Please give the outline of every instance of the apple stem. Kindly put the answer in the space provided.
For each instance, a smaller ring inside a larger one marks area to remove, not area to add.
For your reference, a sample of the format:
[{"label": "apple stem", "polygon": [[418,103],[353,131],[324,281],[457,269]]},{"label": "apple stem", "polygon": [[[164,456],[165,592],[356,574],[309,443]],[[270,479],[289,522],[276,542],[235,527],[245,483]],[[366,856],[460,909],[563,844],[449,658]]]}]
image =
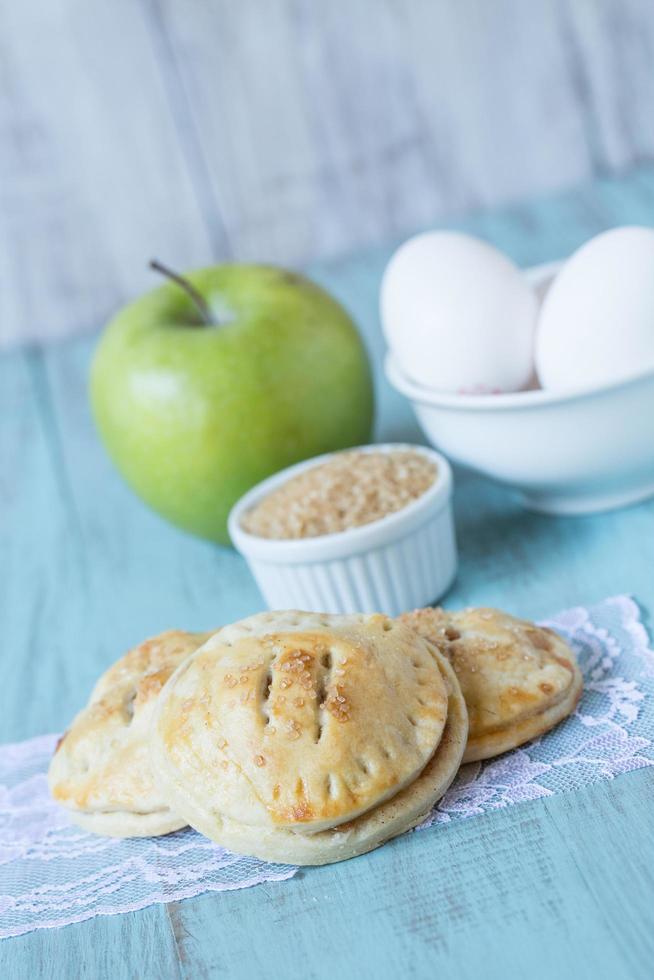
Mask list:
[{"label": "apple stem", "polygon": [[203,324],[211,326],[218,325],[214,317],[208,304],[198,290],[184,277],[175,272],[157,260],[151,260],[149,264],[150,268],[155,271],[160,273],[181,287],[187,293],[194,303],[202,317]]}]

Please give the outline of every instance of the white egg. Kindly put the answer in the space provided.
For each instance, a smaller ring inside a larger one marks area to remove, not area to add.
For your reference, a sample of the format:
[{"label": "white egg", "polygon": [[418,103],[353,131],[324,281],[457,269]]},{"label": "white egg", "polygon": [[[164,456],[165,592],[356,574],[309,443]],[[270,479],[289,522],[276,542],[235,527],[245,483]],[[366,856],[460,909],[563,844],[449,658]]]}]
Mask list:
[{"label": "white egg", "polygon": [[457,232],[439,231],[419,235],[407,241],[395,252],[385,271],[381,288],[381,314],[384,333],[398,366],[409,378],[426,387],[446,392],[471,393],[511,392],[521,389],[528,383],[533,371],[533,337],[537,308],[536,298],[515,265],[499,251],[487,243]]},{"label": "white egg", "polygon": [[598,235],[575,252],[557,275],[544,300],[539,319],[536,343],[536,366],[543,388],[562,390],[600,386],[634,376],[649,368],[654,369],[654,230],[642,227],[620,227]]}]

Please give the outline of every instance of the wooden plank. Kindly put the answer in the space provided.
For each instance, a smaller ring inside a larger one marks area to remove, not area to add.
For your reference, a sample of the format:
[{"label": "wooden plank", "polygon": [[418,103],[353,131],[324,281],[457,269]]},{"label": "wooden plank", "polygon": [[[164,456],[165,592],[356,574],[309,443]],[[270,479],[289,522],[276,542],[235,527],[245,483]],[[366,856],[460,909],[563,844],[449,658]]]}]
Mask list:
[{"label": "wooden plank", "polygon": [[205,896],[177,906],[171,915],[184,923],[178,934],[186,976],[269,976],[302,980],[332,977],[427,978],[439,975],[473,980],[525,976],[538,980],[554,977],[602,980],[619,976],[645,980],[650,976],[654,941],[647,919],[652,891],[652,839],[654,815],[649,804],[654,784],[651,772],[641,771],[574,792],[404,837],[367,856],[336,866],[305,870],[287,883],[272,883],[244,892]]},{"label": "wooden plank", "polygon": [[598,169],[624,169],[638,160],[651,159],[654,154],[654,129],[648,109],[654,98],[654,78],[650,69],[654,55],[654,19],[642,0],[626,0],[617,4],[611,0],[601,2],[565,4],[561,8],[561,17],[569,26],[570,63],[575,64],[578,90],[588,115],[588,127],[591,132],[596,165]]},{"label": "wooden plank", "polygon": [[57,930],[44,930],[0,942],[0,975],[7,980],[61,980],[110,978],[136,980],[176,980],[184,976],[169,919],[164,906],[153,906],[135,914],[101,917]]},{"label": "wooden plank", "polygon": [[[187,94],[187,104],[214,180],[234,255],[294,262],[383,241],[461,210],[513,200],[536,189],[545,191],[583,180],[592,170],[583,115],[571,70],[559,7],[551,2],[534,8],[511,2],[489,5],[480,0],[452,6],[421,2],[376,4],[373,30],[370,4],[363,0],[343,6],[279,2],[234,5],[193,0],[182,8],[168,0],[163,4],[165,29]],[[220,52],[207,43],[206,38],[216,39]]]},{"label": "wooden plank", "polygon": [[[158,908],[119,919],[104,920],[1,944],[0,951],[20,979],[23,964],[61,962],[72,975],[77,956],[87,975],[152,976],[254,975],[320,977],[339,969],[345,978],[376,970],[379,976],[483,975],[576,976],[644,976],[642,965],[651,962],[648,925],[652,774],[640,772],[576,793],[410,837],[344,866],[302,872],[295,881],[185,901],[169,907],[172,934]],[[187,537],[151,514],[124,486],[100,447],[90,416],[85,387],[93,342],[79,340],[38,353],[15,354],[0,360],[0,540],[5,567],[0,603],[6,669],[0,694],[0,739],[15,739],[63,726],[82,703],[99,671],[129,644],[172,624],[200,628],[257,611],[261,601],[243,562],[231,552]],[[628,590],[654,609],[652,576],[654,503],[583,519],[550,519],[518,511],[509,493],[471,474],[459,473],[456,507],[461,555],[460,575],[448,598],[449,605],[492,603],[532,616]],[[537,261],[556,256],[608,222],[654,216],[654,171],[627,182],[607,181],[579,193],[458,224],[498,242],[519,260]],[[311,272],[353,309],[375,358],[380,401],[379,437],[416,436],[412,414],[381,379],[377,288],[388,250],[314,266]],[[138,956],[148,929],[162,935],[160,961]]]},{"label": "wooden plank", "polygon": [[384,0],[371,11],[369,0],[340,5],[274,0],[244,3],[160,0],[44,4],[0,2],[0,278],[0,347],[31,339],[54,338],[97,327],[118,305],[153,282],[145,263],[154,252],[182,269],[224,257],[297,263],[388,240],[470,208],[488,207],[577,183],[595,173],[625,168],[653,155],[654,137],[649,115],[653,92],[654,16],[640,0],[564,5],[552,0],[535,5],[471,0],[455,5]]},{"label": "wooden plank", "polygon": [[72,708],[65,691],[77,689],[78,658],[72,659],[69,651],[75,650],[84,613],[84,570],[75,515],[58,465],[59,439],[52,421],[41,369],[43,360],[37,351],[4,357],[0,361],[0,443],[2,508],[0,512],[0,538],[2,545],[2,588],[0,592],[0,619],[3,624],[2,653],[6,667],[0,687],[0,741],[11,741],[54,728],[53,706],[61,699]]},{"label": "wooden plank", "polygon": [[182,267],[205,263],[212,255],[203,213],[205,202],[197,199],[183,145],[179,142],[142,4],[121,0],[112,3],[38,2],[0,4],[0,123],[2,134],[0,161],[0,347],[20,339],[54,338],[99,326],[118,305],[154,282],[146,264],[153,254]]},{"label": "wooden plank", "polygon": [[[61,430],[42,354],[37,350],[0,357],[0,544],[3,572],[0,593],[0,620],[3,624],[1,654],[4,666],[0,688],[0,742],[11,741],[46,731],[61,730],[81,705],[101,666],[91,583],[89,572],[97,560],[97,553],[88,551],[69,476],[64,466],[63,447],[72,434]],[[20,978],[91,976],[128,976],[172,978],[180,975],[173,932],[164,906],[144,910],[135,920],[124,916],[100,918],[62,930],[46,930],[0,943],[0,976]]]}]

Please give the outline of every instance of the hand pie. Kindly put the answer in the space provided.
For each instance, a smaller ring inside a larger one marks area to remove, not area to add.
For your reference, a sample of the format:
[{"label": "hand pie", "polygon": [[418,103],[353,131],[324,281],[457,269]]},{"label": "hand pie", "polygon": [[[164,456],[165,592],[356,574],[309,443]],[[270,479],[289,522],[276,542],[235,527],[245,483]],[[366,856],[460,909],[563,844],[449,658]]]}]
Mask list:
[{"label": "hand pie", "polygon": [[514,748],[546,732],[574,710],[582,691],[583,680],[572,651],[557,633],[493,609],[468,609],[458,612],[426,608],[401,615],[399,620],[436,644],[450,662],[458,678],[467,706],[469,718],[469,737],[463,761],[467,762],[489,758]]},{"label": "hand pie", "polygon": [[155,708],[151,737],[152,764],[163,798],[196,829],[231,850],[269,860],[303,864],[320,864],[341,860],[369,850],[420,822],[448,787],[458,768],[467,736],[466,709],[455,675],[437,649],[410,629],[381,615],[338,616],[272,611],[223,628],[174,673]]},{"label": "hand pie", "polygon": [[101,834],[118,837],[160,835],[181,828],[187,822],[172,812],[153,781],[147,741],[150,718],[160,691],[177,666],[213,634],[170,631],[146,641],[127,653],[103,674],[94,688],[89,703],[76,718],[57,746],[49,771],[49,783],[53,797],[71,812],[72,819],[85,829]]}]

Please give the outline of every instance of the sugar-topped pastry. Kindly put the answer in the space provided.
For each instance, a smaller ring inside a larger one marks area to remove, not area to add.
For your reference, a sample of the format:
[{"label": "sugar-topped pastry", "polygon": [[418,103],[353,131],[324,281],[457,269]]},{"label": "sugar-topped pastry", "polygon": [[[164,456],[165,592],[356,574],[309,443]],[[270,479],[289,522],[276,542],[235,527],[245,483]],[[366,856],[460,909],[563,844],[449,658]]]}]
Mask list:
[{"label": "sugar-topped pastry", "polygon": [[85,829],[104,835],[121,837],[159,835],[181,828],[187,822],[171,810],[154,781],[148,749],[148,730],[153,707],[165,682],[179,665],[213,634],[172,630],[145,641],[125,655],[104,673],[95,686],[88,705],[78,715],[59,743],[50,765],[49,782],[53,797],[71,812],[72,819]]},{"label": "sugar-topped pastry", "polygon": [[420,822],[446,789],[458,768],[468,731],[465,707],[455,676],[437,649],[410,629],[382,615],[337,616],[272,611],[224,628],[192,656],[169,681],[154,713],[151,741],[154,768],[163,797],[196,829],[232,850],[270,860],[308,864],[328,863],[361,853]]},{"label": "sugar-topped pastry", "polygon": [[546,732],[572,712],[581,696],[583,680],[573,653],[563,639],[554,631],[514,617],[494,609],[480,608],[451,612],[436,608],[425,608],[401,615],[399,620],[436,644],[451,663],[460,683],[469,713],[469,733],[464,762],[489,758],[514,748]]}]

